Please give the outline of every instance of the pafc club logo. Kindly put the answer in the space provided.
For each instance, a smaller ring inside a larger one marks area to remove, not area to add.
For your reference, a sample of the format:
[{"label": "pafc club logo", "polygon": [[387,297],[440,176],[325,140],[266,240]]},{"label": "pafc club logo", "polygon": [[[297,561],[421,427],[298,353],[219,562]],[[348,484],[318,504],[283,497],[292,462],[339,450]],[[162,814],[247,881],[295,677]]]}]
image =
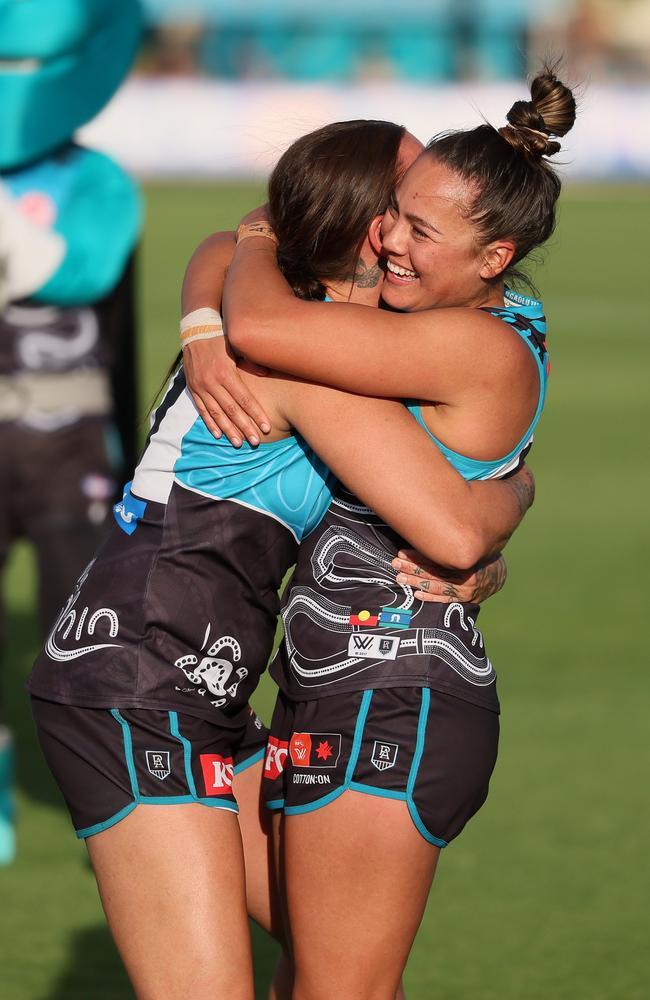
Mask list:
[{"label": "pafc club logo", "polygon": [[336,767],[341,751],[341,734],[305,733],[293,733],[289,745],[289,753],[294,767]]},{"label": "pafc club logo", "polygon": [[164,780],[171,773],[170,759],[170,755],[168,751],[152,751],[150,750],[146,752],[146,759],[148,771],[154,776],[160,780]]},{"label": "pafc club logo", "polygon": [[374,745],[371,760],[372,763],[379,771],[383,771],[394,766],[396,762],[398,753],[399,745],[392,743],[381,741],[374,741]]}]

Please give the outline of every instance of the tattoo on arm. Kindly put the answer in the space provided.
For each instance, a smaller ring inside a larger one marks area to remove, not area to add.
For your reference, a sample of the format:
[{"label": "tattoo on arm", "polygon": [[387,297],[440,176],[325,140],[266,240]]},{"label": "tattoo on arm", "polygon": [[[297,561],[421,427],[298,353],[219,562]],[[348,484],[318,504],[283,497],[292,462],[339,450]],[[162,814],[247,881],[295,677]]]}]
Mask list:
[{"label": "tattoo on arm", "polygon": [[522,517],[533,503],[535,494],[535,483],[533,474],[525,464],[514,476],[503,481],[512,491],[517,501]]},{"label": "tattoo on arm", "polygon": [[472,601],[480,603],[496,593],[503,587],[507,576],[507,565],[504,558],[501,554],[498,558],[479,568],[476,573],[477,579]]},{"label": "tattoo on arm", "polygon": [[344,281],[349,281],[362,288],[375,288],[383,278],[383,272],[377,263],[369,267],[363,260],[359,259],[356,266],[355,272],[346,276]]}]

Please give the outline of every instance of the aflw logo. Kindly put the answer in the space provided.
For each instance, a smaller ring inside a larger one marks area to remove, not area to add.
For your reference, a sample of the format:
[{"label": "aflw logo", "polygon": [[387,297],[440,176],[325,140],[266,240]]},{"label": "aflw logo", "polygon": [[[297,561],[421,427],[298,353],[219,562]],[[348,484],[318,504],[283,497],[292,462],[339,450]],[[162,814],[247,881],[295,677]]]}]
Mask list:
[{"label": "aflw logo", "polygon": [[400,637],[384,636],[376,634],[355,633],[350,636],[348,647],[348,655],[371,659],[384,659],[395,660],[400,644]]}]

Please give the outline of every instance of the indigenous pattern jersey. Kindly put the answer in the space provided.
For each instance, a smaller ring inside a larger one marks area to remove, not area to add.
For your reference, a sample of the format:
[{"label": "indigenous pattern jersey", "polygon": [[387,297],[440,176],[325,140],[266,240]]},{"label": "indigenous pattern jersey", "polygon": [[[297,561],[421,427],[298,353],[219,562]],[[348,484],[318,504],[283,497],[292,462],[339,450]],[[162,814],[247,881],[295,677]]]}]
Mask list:
[{"label": "indigenous pattern jersey", "polygon": [[224,438],[215,441],[198,415],[180,370],[155,414],[147,446],[121,502],[114,507],[115,526],[94,560],[85,570],[55,624],[27,685],[31,693],[47,700],[88,707],[169,708],[235,725],[266,665],[272,648],[279,606],[278,589],[295,558],[299,540],[319,522],[331,501],[333,480],[328,470],[298,437],[235,450]]},{"label": "indigenous pattern jersey", "polygon": [[[499,710],[494,671],[476,623],[479,606],[456,603],[446,605],[415,600],[411,588],[397,584],[390,560],[408,543],[352,495],[340,488],[321,524],[301,545],[298,562],[283,608],[285,641],[270,671],[282,690],[294,700],[305,700],[361,689],[381,687],[427,686],[495,711]],[[508,293],[506,309],[490,310],[514,328],[529,345],[538,365],[540,380],[539,406],[530,427],[514,451],[496,462],[479,462],[458,454],[436,442],[465,479],[492,478],[517,468],[527,451],[544,402],[548,365],[544,338],[545,322],[540,303]],[[417,403],[408,407],[424,425]]]}]

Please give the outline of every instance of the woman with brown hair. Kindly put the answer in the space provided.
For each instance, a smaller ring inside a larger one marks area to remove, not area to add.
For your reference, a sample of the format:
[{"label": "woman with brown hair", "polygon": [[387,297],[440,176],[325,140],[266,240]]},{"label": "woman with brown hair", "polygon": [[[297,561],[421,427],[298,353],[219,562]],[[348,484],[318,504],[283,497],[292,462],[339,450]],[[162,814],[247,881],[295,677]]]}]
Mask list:
[{"label": "woman with brown hair", "polygon": [[[448,607],[413,602],[418,576],[399,575],[400,595],[379,571],[404,543],[355,498],[340,494],[302,548],[284,609],[286,644],[271,672],[281,688],[268,743],[266,797],[271,808],[283,813],[283,864],[296,969],[295,999],[330,997],[392,998],[423,913],[439,853],[484,801],[497,750],[498,708],[492,668],[475,624],[478,607],[458,602]],[[515,469],[530,446],[544,400],[548,370],[542,305],[506,288],[520,262],[553,232],[560,181],[547,161],[576,118],[572,93],[547,69],[533,81],[530,101],[516,102],[500,130],[488,125],[435,138],[399,183],[380,227],[371,228],[372,243],[385,259],[384,303],[396,311],[365,309],[351,302],[305,302],[295,296],[278,267],[272,231],[258,221],[256,233],[245,227],[226,282],[224,310],[230,344],[248,359],[348,391],[409,398],[408,409],[450,462],[468,480],[500,477]],[[383,433],[378,428],[360,443],[360,452],[376,446]],[[411,482],[404,476],[404,499],[409,501]]]},{"label": "woman with brown hair", "polygon": [[[253,983],[247,913],[282,938],[270,867],[270,847],[259,801],[266,732],[247,704],[271,652],[278,608],[277,591],[303,537],[316,528],[332,497],[334,471],[433,559],[462,567],[499,548],[519,522],[524,510],[516,486],[464,483],[401,404],[359,397],[289,378],[240,375],[248,392],[258,394],[270,416],[270,432],[257,449],[214,440],[189,396],[181,367],[154,414],[147,446],[115,512],[114,529],[78,582],[35,665],[29,684],[40,744],[69,807],[78,836],[86,840],[108,922],[139,998],[253,1000]],[[303,196],[302,209],[331,200],[347,221],[350,244],[338,267],[349,266],[396,178],[399,156],[414,159],[403,129],[389,123],[352,123],[328,128],[311,139],[311,152],[320,164]],[[280,216],[288,174],[304,177],[304,144],[284,157],[274,174],[273,206]],[[329,233],[324,231],[314,254],[332,287],[350,288],[346,270],[335,271]],[[383,435],[374,456],[362,455],[356,444],[379,426]],[[356,185],[331,190],[331,178],[356,162]],[[289,997],[291,975],[286,962],[276,978],[272,996]],[[195,322],[185,333],[188,353],[211,332]],[[358,287],[352,298],[376,294],[376,289]],[[411,481],[410,499],[403,497],[402,475]],[[392,473],[377,467],[377,456]]]}]

